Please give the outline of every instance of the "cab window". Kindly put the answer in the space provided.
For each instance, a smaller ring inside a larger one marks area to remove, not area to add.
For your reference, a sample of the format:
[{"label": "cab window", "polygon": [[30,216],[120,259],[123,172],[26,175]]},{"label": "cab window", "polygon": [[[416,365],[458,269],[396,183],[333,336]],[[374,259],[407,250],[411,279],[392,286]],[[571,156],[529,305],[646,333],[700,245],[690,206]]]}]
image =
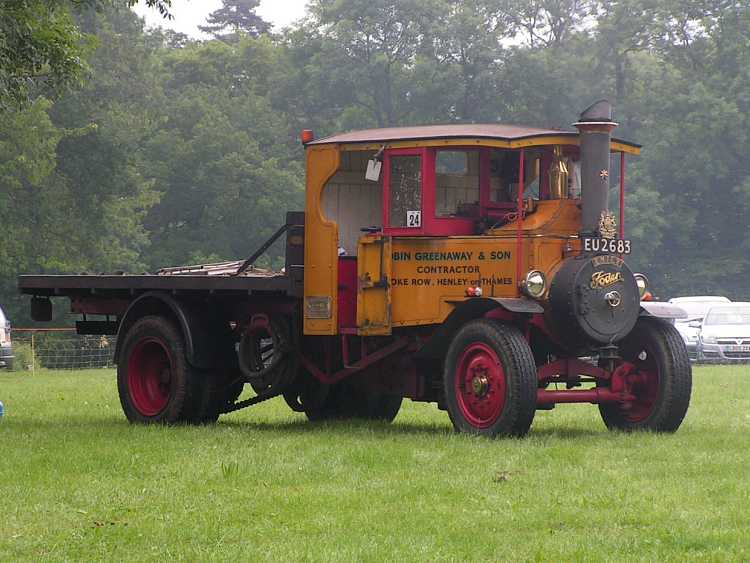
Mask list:
[{"label": "cab window", "polygon": [[436,153],[436,180],[435,184],[436,216],[443,217],[465,216],[470,215],[473,208],[477,208],[479,202],[480,186],[480,152],[476,150],[441,150]]},{"label": "cab window", "polygon": [[422,194],[422,157],[418,155],[392,155],[390,161],[389,226],[394,227],[421,227]]},{"label": "cab window", "polygon": [[[517,201],[519,184],[520,162],[520,151],[514,150],[492,150],[490,156],[490,180],[489,184],[490,194],[489,200],[493,203],[512,204]],[[534,150],[526,150],[524,158],[524,198],[530,198],[539,199],[541,152]]]}]

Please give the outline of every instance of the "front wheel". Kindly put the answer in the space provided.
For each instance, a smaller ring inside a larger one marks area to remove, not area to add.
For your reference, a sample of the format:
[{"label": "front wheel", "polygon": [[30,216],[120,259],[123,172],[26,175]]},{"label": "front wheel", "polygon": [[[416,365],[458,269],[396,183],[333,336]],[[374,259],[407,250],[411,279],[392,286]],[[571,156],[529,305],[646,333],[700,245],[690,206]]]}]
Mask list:
[{"label": "front wheel", "polygon": [[536,367],[531,349],[517,328],[487,319],[478,319],[465,324],[455,336],[448,350],[444,366],[444,392],[449,415],[456,431],[492,437],[499,436],[524,436],[529,430],[535,414],[537,382]]},{"label": "front wheel", "polygon": [[602,404],[598,407],[608,429],[625,431],[642,430],[661,432],[674,432],[679,428],[686,414],[690,401],[692,381],[692,371],[684,341],[674,326],[658,319],[640,318],[632,332],[619,345],[623,360],[633,365],[632,372],[625,376],[635,400],[629,403]]}]

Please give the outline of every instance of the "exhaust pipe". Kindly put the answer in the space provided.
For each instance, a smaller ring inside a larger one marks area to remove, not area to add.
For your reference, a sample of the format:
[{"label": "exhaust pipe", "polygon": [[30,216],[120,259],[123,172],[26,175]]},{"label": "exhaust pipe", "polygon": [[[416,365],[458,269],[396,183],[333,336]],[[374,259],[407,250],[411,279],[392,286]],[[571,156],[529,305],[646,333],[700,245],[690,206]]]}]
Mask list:
[{"label": "exhaust pipe", "polygon": [[602,100],[593,104],[582,113],[578,122],[573,125],[578,128],[580,136],[581,184],[582,212],[582,236],[598,236],[602,213],[608,210],[610,150],[611,133],[618,124],[612,120],[612,106],[608,101]]}]

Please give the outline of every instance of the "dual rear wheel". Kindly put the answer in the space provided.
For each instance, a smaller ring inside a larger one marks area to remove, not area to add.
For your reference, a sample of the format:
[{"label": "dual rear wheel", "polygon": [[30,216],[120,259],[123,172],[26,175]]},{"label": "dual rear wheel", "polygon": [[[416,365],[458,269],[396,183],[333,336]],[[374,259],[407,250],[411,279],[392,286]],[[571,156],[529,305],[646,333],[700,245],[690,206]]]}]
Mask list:
[{"label": "dual rear wheel", "polygon": [[135,423],[157,423],[170,424],[181,423],[198,424],[215,422],[227,403],[232,403],[242,391],[242,383],[235,381],[236,375],[229,365],[218,366],[210,372],[194,368],[187,362],[182,332],[169,319],[158,316],[147,316],[136,321],[125,334],[118,363],[117,379],[120,402],[128,420]]},{"label": "dual rear wheel", "polygon": [[[122,407],[129,421],[134,423],[195,424],[215,422],[226,407],[234,402],[242,392],[243,380],[231,348],[217,355],[221,364],[210,371],[198,369],[188,364],[182,332],[171,320],[158,316],[147,316],[136,321],[124,336],[117,372],[118,391]],[[349,419],[353,418],[391,422],[398,414],[402,401],[400,396],[369,391],[363,387],[349,382],[344,382],[328,387],[313,381],[319,399],[308,404],[302,409],[310,420]],[[257,392],[265,390],[262,386]]]}]

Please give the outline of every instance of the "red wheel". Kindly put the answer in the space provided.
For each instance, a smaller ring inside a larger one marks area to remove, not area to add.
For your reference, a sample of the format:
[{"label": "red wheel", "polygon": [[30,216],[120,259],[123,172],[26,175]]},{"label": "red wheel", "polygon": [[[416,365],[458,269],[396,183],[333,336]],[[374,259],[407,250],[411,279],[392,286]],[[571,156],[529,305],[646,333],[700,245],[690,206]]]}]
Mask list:
[{"label": "red wheel", "polygon": [[165,344],[157,338],[146,338],[136,345],[128,360],[128,381],[134,406],[145,416],[154,416],[165,408],[169,400],[172,368],[172,362]]},{"label": "red wheel", "polygon": [[183,337],[179,329],[166,318],[150,316],[137,320],[122,337],[123,343],[118,360],[117,380],[120,399],[125,414],[130,422],[157,423],[198,422],[200,415],[200,408],[203,395],[202,375],[188,365],[184,351]]},{"label": "red wheel", "polygon": [[658,319],[640,318],[633,330],[619,345],[623,359],[633,365],[632,371],[624,376],[626,388],[636,399],[626,404],[613,403],[600,405],[599,409],[607,428],[626,431],[643,430],[662,432],[673,432],[678,429],[688,409],[691,394],[692,372],[684,342],[674,326]]},{"label": "red wheel", "polygon": [[507,388],[504,369],[496,352],[486,344],[480,342],[473,344],[466,348],[459,360],[455,380],[455,390],[458,406],[462,414],[473,427],[480,428],[488,428],[498,419],[505,405]]},{"label": "red wheel", "polygon": [[468,323],[459,330],[449,347],[444,366],[444,391],[447,410],[457,431],[488,436],[521,436],[527,433],[532,423],[536,408],[536,368],[531,350],[520,332],[514,327],[486,319],[478,319]]},{"label": "red wheel", "polygon": [[631,402],[628,409],[623,413],[625,418],[628,422],[636,424],[645,420],[651,415],[659,397],[660,383],[659,369],[655,358],[655,353],[645,348],[639,354],[640,358],[636,358],[636,372],[629,375],[628,379],[632,394],[636,397],[635,401]]}]

